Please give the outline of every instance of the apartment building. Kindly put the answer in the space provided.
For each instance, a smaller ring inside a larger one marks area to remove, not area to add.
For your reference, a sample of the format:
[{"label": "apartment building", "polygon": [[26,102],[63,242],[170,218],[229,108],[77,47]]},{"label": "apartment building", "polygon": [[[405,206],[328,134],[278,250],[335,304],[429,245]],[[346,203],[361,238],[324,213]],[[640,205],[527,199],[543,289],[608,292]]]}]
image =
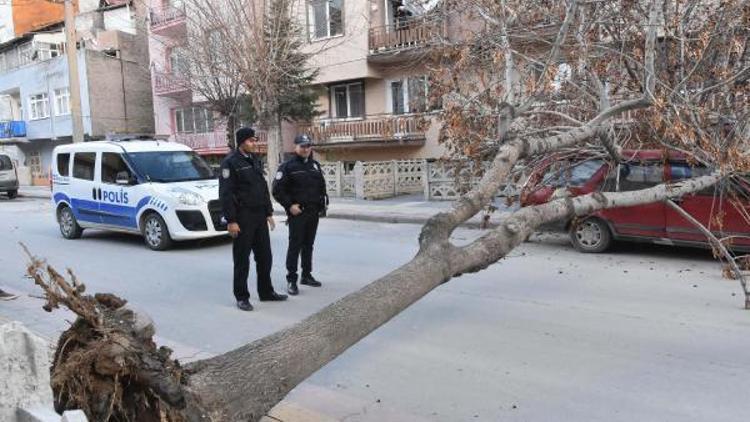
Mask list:
[{"label": "apartment building", "polygon": [[308,124],[300,125],[299,130],[308,133],[316,140],[316,152],[328,161],[382,160],[416,158],[437,158],[445,154],[438,142],[439,125],[434,112],[441,104],[430,104],[426,65],[431,47],[449,35],[447,22],[440,1],[427,3],[404,0],[311,0],[306,2],[304,15],[309,43],[307,47],[312,54],[312,65],[321,69],[314,85],[320,94],[319,101],[321,116]]},{"label": "apartment building", "polygon": [[[155,128],[158,137],[188,145],[214,165],[218,164],[230,150],[230,138],[234,135],[227,132],[227,121],[217,113],[211,110],[209,102],[197,92],[192,89],[189,72],[185,71],[185,58],[189,31],[191,27],[186,16],[186,6],[182,0],[149,0],[149,46],[154,110]],[[287,151],[291,148],[295,126],[284,124],[284,137]],[[266,153],[267,135],[264,131],[256,129],[259,139],[258,153],[262,155]],[[253,126],[253,122],[241,122],[237,124]]]},{"label": "apartment building", "polygon": [[[19,167],[19,175],[25,184],[47,184],[52,149],[57,145],[72,142],[72,123],[70,105],[69,74],[65,46],[65,38],[62,21],[23,34],[0,44],[0,150],[11,155]],[[139,11],[126,1],[100,7],[98,1],[88,2],[81,0],[76,21],[79,38],[78,59],[81,107],[85,140],[96,140],[119,134],[153,134],[153,121],[151,85],[148,70],[148,51],[143,32],[136,31]]]}]

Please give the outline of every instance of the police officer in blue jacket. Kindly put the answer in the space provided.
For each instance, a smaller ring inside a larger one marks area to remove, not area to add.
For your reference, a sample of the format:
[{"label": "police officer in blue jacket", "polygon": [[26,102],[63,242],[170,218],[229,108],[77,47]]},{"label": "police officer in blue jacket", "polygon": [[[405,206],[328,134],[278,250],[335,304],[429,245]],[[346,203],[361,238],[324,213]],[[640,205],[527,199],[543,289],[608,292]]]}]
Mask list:
[{"label": "police officer in blue jacket", "polygon": [[301,284],[320,288],[321,283],[312,276],[312,266],[313,248],[320,216],[325,215],[328,202],[325,180],[319,163],[312,158],[312,140],[306,135],[299,135],[294,139],[295,149],[294,157],[282,164],[279,168],[273,183],[273,196],[284,208],[288,214],[289,236],[289,242],[286,261],[288,286],[287,290],[290,295],[298,295],[297,283],[298,279],[297,269],[301,254]]},{"label": "police officer in blue jacket", "polygon": [[249,270],[249,255],[252,250],[256,264],[257,276],[257,289],[260,301],[282,301],[287,299],[286,295],[276,293],[273,288],[271,278],[272,256],[269,232],[269,228],[274,229],[273,209],[264,175],[262,162],[252,153],[253,147],[257,140],[254,129],[242,127],[236,133],[236,141],[237,149],[223,160],[221,167],[219,194],[224,216],[228,223],[227,230],[233,238],[233,255],[234,267],[233,288],[238,308],[250,312],[253,308],[249,301],[250,296],[247,285]]}]

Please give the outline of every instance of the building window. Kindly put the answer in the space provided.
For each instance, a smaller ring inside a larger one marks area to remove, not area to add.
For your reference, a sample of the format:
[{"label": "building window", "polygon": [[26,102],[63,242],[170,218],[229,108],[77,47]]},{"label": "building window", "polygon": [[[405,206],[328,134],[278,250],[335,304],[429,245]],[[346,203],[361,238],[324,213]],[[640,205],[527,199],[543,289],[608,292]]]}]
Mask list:
[{"label": "building window", "polygon": [[344,34],[343,33],[343,0],[310,0],[308,4],[308,9],[309,35],[310,39],[320,39]]},{"label": "building window", "polygon": [[57,116],[70,115],[70,93],[69,88],[62,88],[54,90],[55,101],[54,99],[55,107],[55,115]]},{"label": "building window", "polygon": [[174,47],[169,51],[169,55],[168,59],[170,67],[170,72],[175,75],[184,76],[188,74],[189,67],[185,52],[183,47]]},{"label": "building window", "polygon": [[39,60],[48,60],[55,57],[62,55],[63,51],[63,46],[60,44],[55,44],[40,42],[35,42],[36,50]]},{"label": "building window", "polygon": [[73,177],[80,179],[94,181],[94,171],[95,167],[96,153],[74,153],[73,172]]},{"label": "building window", "polygon": [[20,45],[17,49],[17,67],[23,66],[32,62],[32,45],[30,42],[25,44]]},{"label": "building window", "polygon": [[202,133],[213,132],[214,128],[213,113],[209,110],[203,107],[197,106],[192,107],[188,107],[174,110],[174,114],[176,133]]},{"label": "building window", "polygon": [[331,86],[332,113],[334,118],[339,118],[364,117],[365,100],[364,93],[364,84],[361,82]]},{"label": "building window", "polygon": [[45,93],[34,95],[29,97],[29,116],[30,120],[35,120],[47,118],[49,117],[48,95]]},{"label": "building window", "polygon": [[389,93],[391,107],[390,111],[394,114],[417,113],[438,109],[440,108],[440,104],[430,102],[429,95],[429,85],[427,76],[415,76],[401,80],[391,81],[389,85]]}]

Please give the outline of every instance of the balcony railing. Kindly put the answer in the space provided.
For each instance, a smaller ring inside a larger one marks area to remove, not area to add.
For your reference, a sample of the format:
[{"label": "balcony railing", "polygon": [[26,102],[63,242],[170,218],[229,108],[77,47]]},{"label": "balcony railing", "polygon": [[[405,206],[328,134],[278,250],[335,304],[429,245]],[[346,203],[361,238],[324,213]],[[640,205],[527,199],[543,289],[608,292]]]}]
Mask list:
[{"label": "balcony railing", "polygon": [[425,46],[439,39],[443,34],[443,27],[441,21],[433,20],[416,19],[402,23],[400,28],[395,28],[387,26],[376,27],[369,29],[369,47],[371,54],[384,53],[405,49]]},{"label": "balcony railing", "polygon": [[19,138],[26,137],[26,125],[25,121],[0,121],[0,139]]},{"label": "balcony railing", "polygon": [[321,121],[299,127],[301,131],[309,134],[316,143],[327,144],[354,142],[413,140],[420,139],[424,140],[426,119],[423,115],[412,115],[408,116],[393,116],[367,119],[356,121]]},{"label": "balcony railing", "polygon": [[[203,133],[178,133],[173,136],[174,141],[188,146],[200,153],[209,153],[216,154],[229,152],[229,147],[226,132],[223,130]],[[267,147],[267,136],[266,132],[258,131],[257,134],[258,140],[257,147],[255,152],[260,153],[266,153]]]},{"label": "balcony railing", "polygon": [[150,23],[152,30],[156,30],[174,23],[183,22],[185,21],[185,11],[184,6],[179,7],[169,6],[158,8],[152,8],[150,12]]},{"label": "balcony railing", "polygon": [[184,91],[189,90],[189,84],[187,78],[170,73],[164,72],[154,72],[154,90],[157,95],[164,95],[178,93]]}]

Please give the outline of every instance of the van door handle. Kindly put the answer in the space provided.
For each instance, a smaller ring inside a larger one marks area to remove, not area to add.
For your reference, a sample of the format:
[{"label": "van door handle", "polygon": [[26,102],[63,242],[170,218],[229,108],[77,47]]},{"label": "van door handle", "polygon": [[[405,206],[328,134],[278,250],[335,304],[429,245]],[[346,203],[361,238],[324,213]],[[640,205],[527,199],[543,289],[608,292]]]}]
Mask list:
[{"label": "van door handle", "polygon": [[96,188],[92,188],[92,196],[94,200],[97,200],[97,195]]},{"label": "van door handle", "polygon": [[98,188],[98,195],[100,202],[102,199],[102,189],[100,188]]}]

